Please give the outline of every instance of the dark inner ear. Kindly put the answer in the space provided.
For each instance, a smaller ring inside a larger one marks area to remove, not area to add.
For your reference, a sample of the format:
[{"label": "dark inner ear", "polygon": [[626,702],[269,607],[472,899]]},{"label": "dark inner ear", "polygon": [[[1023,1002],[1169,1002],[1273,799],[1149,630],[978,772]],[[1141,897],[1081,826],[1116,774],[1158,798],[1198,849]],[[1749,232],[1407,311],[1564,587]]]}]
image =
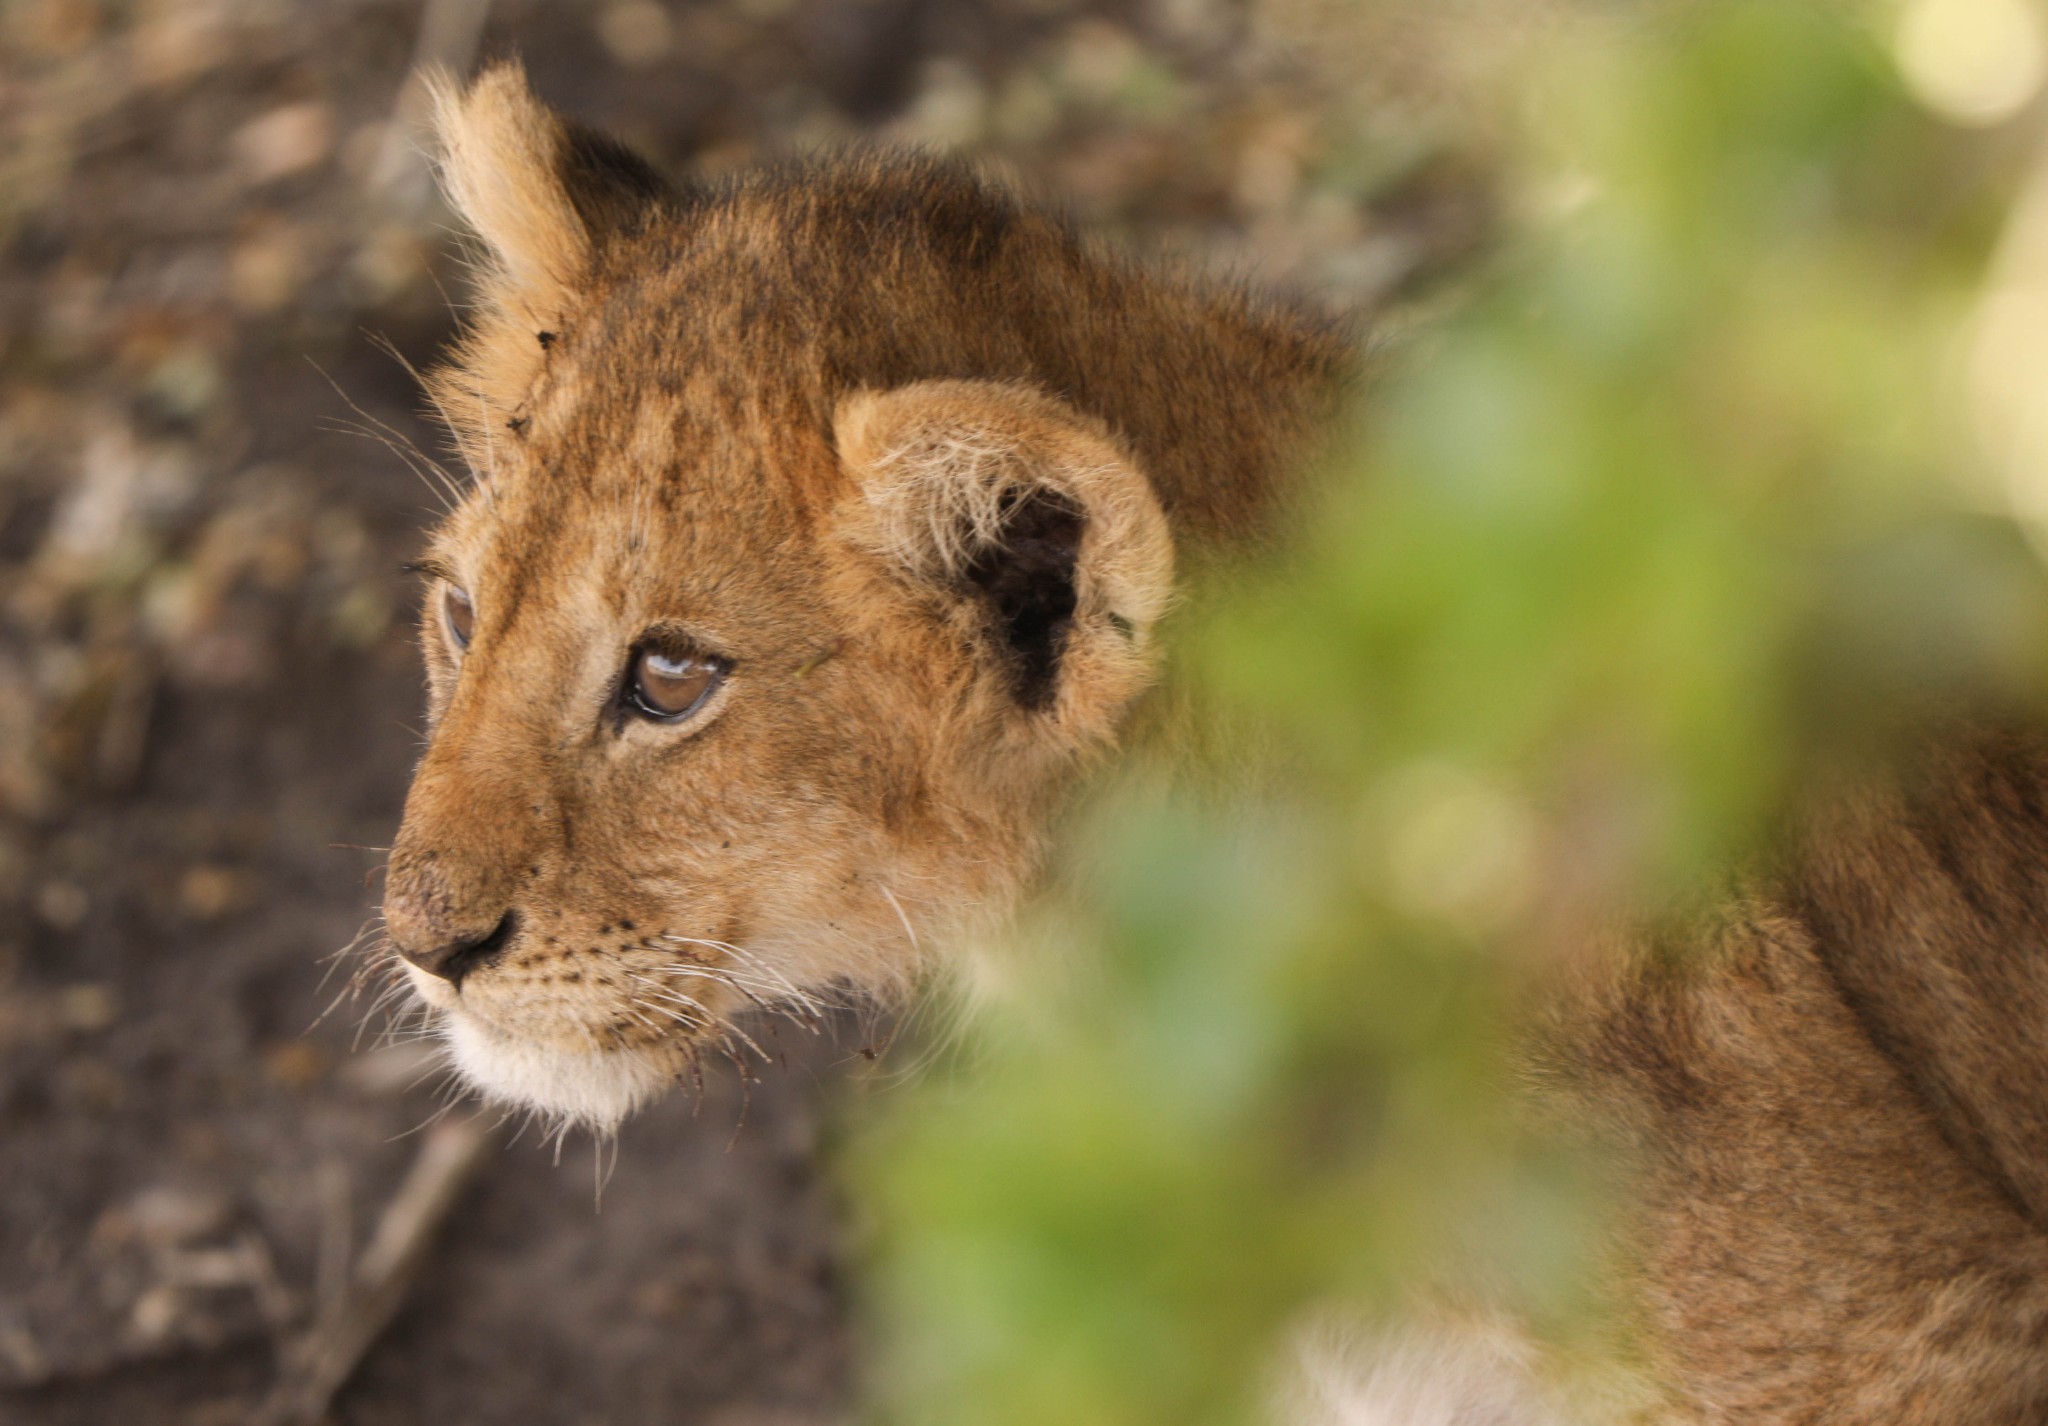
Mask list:
[{"label": "dark inner ear", "polygon": [[610,137],[570,122],[567,126],[568,139],[558,170],[564,189],[587,231],[599,245],[616,236],[631,236],[641,228],[649,214],[659,206],[674,206],[681,196],[664,177],[635,152]]},{"label": "dark inner ear", "polygon": [[1076,606],[1075,571],[1085,518],[1081,508],[1065,495],[1041,487],[1006,491],[999,535],[964,570],[965,581],[988,603],[1010,670],[1014,695],[1025,708],[1038,709],[1050,704],[1056,689],[1059,660]]}]

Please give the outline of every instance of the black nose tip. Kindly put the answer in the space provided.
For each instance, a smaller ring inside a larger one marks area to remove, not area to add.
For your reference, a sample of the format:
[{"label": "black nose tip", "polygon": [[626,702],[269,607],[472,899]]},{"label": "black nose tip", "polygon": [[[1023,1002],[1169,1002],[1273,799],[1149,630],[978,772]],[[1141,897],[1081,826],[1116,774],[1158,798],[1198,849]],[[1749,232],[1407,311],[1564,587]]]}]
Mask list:
[{"label": "black nose tip", "polygon": [[517,930],[517,912],[508,910],[490,934],[478,939],[451,941],[438,946],[417,949],[399,945],[400,954],[412,964],[457,986],[468,973],[494,959]]}]

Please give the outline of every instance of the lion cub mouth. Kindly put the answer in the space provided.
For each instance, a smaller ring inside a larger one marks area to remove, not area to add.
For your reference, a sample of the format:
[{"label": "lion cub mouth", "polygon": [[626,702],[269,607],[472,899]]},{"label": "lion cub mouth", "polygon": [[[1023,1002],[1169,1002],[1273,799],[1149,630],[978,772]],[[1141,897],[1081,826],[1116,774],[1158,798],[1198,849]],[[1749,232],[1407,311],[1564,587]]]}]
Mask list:
[{"label": "lion cub mouth", "polygon": [[739,1061],[750,1054],[764,1062],[770,1058],[739,1021],[750,1011],[776,1012],[816,1033],[835,1001],[805,987],[772,957],[722,941],[659,932],[617,945],[613,955],[539,961],[514,942],[504,955],[454,979],[394,957],[416,998],[426,1006],[459,1079],[488,1101],[604,1132],[685,1080],[702,1085],[701,1058],[706,1052]]}]

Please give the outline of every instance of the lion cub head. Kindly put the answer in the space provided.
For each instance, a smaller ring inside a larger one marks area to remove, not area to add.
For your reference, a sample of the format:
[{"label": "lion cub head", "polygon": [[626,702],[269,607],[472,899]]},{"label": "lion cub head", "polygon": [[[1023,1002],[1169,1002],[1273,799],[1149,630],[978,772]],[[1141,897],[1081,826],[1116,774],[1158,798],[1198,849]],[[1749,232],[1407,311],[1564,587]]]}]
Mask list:
[{"label": "lion cub head", "polygon": [[431,540],[422,636],[429,673],[431,734],[390,860],[385,922],[414,988],[440,1013],[459,1070],[489,1096],[604,1126],[663,1088],[752,1006],[808,1004],[822,988],[900,986],[953,923],[1009,904],[1030,874],[1046,816],[1085,755],[1108,744],[1153,670],[1153,631],[1172,590],[1168,505],[1199,530],[1238,521],[1309,404],[1236,390],[1260,368],[1334,361],[1334,346],[1293,321],[1150,286],[970,174],[926,160],[861,160],[760,174],[715,192],[672,188],[627,151],[558,119],[504,66],[438,103],[446,187],[487,248],[479,313],[452,363],[429,383],[477,478]]}]

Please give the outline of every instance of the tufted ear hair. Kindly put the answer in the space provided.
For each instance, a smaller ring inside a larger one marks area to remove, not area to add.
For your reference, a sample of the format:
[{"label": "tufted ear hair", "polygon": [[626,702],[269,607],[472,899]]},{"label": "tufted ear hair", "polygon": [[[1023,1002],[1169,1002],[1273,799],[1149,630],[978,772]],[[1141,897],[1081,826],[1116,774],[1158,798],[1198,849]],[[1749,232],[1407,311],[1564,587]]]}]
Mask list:
[{"label": "tufted ear hair", "polygon": [[934,596],[946,618],[963,621],[991,655],[1016,706],[1049,716],[1080,740],[1109,737],[1118,714],[1153,675],[1152,631],[1172,598],[1172,543],[1159,501],[1129,452],[1105,425],[1026,385],[936,379],[846,398],[835,413],[834,444],[861,488],[854,537]]},{"label": "tufted ear hair", "polygon": [[640,227],[650,213],[674,196],[672,188],[642,159],[610,138],[564,120],[532,95],[522,66],[509,60],[486,69],[465,91],[445,72],[429,78],[443,185],[451,202],[487,245],[493,262],[490,299],[545,318],[568,304],[605,244]]},{"label": "tufted ear hair", "polygon": [[465,90],[446,72],[428,78],[444,190],[487,248],[475,317],[448,365],[428,376],[429,389],[475,468],[489,468],[491,445],[508,423],[517,430],[517,416],[543,366],[546,349],[567,323],[609,246],[637,234],[661,213],[679,211],[686,199],[635,153],[602,135],[566,121],[535,98],[518,63],[505,61],[486,70]]}]

